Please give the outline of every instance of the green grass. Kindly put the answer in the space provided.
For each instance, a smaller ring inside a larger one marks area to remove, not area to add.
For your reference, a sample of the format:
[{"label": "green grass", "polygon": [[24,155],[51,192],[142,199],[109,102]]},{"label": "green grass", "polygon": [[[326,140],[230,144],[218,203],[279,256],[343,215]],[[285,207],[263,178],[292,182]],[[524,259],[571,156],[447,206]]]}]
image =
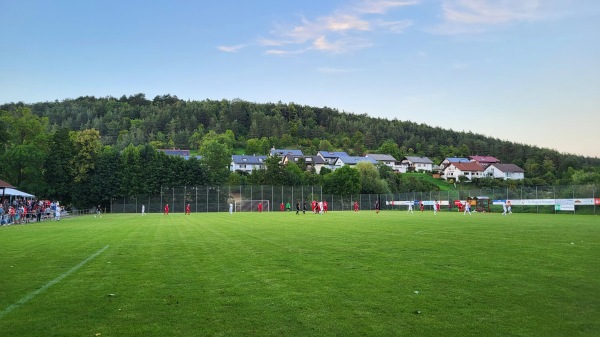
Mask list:
[{"label": "green grass", "polygon": [[437,179],[432,177],[431,173],[404,173],[403,176],[411,176],[417,179],[421,180],[426,181],[438,187],[440,191],[455,191],[456,187],[452,184],[443,179]]},{"label": "green grass", "polygon": [[0,336],[229,336],[597,336],[600,331],[600,225],[598,216],[518,214],[514,215],[442,213],[435,216],[430,212],[410,214],[400,211],[368,212],[332,212],[325,215],[282,213],[222,213],[182,215],[106,215],[101,218],[89,216],[49,222],[0,228]]}]

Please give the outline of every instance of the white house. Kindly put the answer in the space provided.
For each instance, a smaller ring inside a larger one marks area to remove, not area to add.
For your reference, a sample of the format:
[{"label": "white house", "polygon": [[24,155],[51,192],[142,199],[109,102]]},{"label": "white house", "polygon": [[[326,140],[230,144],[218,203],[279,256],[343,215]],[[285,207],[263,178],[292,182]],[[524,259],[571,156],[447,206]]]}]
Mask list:
[{"label": "white house", "polygon": [[484,172],[486,176],[488,176],[505,180],[509,179],[516,180],[520,180],[524,179],[524,170],[518,166],[514,164],[503,164],[495,163],[497,164],[492,164],[486,168]]},{"label": "white house", "polygon": [[383,164],[389,167],[395,172],[402,172],[402,173],[406,172],[405,166],[401,165],[401,164],[397,159],[390,155],[386,154],[367,154],[365,157],[373,158],[374,159],[378,162]]},{"label": "white house", "polygon": [[332,170],[334,170],[339,167],[335,166],[337,160],[341,157],[349,157],[349,155],[345,152],[337,152],[323,151],[319,151],[317,155],[317,156],[321,157],[324,161],[324,162],[323,166],[328,168]]},{"label": "white house", "polygon": [[376,166],[377,162],[375,159],[367,157],[353,156],[340,156],[336,161],[334,165],[337,169],[343,166],[354,166],[360,162],[367,162],[371,163]]},{"label": "white house", "polygon": [[306,170],[309,171],[314,168],[316,173],[319,174],[321,169],[325,163],[323,159],[319,156],[303,156],[305,155],[297,156],[289,154],[283,158],[283,164],[286,165],[290,162],[293,162],[297,164],[299,160],[303,159],[306,166]]},{"label": "white house", "polygon": [[455,179],[458,177],[466,177],[469,181],[475,178],[484,178],[484,168],[480,165],[475,162],[464,162],[462,163],[452,163],[444,169],[442,177],[446,180],[451,179]]},{"label": "white house", "polygon": [[407,168],[410,168],[416,172],[420,171],[424,171],[431,172],[433,169],[433,163],[429,158],[425,157],[406,156],[402,161],[402,164],[407,166]]},{"label": "white house", "polygon": [[466,163],[471,161],[467,158],[455,157],[448,157],[450,158],[445,158],[440,165],[440,168],[442,171],[452,163]]},{"label": "white house", "polygon": [[266,160],[267,156],[245,155],[232,155],[232,161],[230,165],[230,172],[240,171],[244,171],[250,173],[254,170],[259,169],[264,169],[265,167],[264,161]]}]

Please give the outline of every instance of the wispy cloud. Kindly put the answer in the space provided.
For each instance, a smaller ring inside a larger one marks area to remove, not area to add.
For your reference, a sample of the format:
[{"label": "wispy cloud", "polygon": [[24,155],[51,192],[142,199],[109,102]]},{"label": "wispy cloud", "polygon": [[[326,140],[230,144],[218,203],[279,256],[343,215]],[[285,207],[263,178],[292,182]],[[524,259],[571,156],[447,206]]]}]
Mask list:
[{"label": "wispy cloud", "polygon": [[468,24],[497,24],[511,21],[533,19],[537,10],[540,6],[540,0],[505,0],[501,1],[481,0],[445,0],[442,5],[444,16],[447,21]]},{"label": "wispy cloud", "polygon": [[[314,18],[301,17],[297,24],[290,26],[276,26],[268,37],[261,37],[254,43],[267,48],[265,54],[274,55],[285,55],[301,53],[309,51],[316,51],[332,53],[344,53],[373,46],[370,39],[373,34],[380,32],[402,33],[413,24],[408,20],[384,20],[388,15],[390,11],[403,7],[417,5],[421,0],[400,1],[396,0],[360,0],[340,8],[327,15]],[[246,45],[243,45],[228,47],[219,47],[219,51],[236,52]]]},{"label": "wispy cloud", "polygon": [[503,24],[507,24],[513,22],[534,20],[539,18],[541,11],[541,0],[442,0],[441,6],[443,17],[443,23],[439,25],[433,30],[435,33],[446,34],[476,33],[483,32],[491,27]]},{"label": "wispy cloud", "polygon": [[240,45],[228,46],[218,46],[217,49],[222,51],[224,52],[233,53],[237,52],[243,48],[244,48],[248,45],[246,44],[238,44]]}]

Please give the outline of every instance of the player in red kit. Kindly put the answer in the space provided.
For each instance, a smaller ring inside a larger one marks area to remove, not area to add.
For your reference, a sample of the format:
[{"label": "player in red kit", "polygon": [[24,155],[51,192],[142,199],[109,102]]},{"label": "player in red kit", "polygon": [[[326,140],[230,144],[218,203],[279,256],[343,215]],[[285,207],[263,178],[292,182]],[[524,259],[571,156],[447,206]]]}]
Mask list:
[{"label": "player in red kit", "polygon": [[282,213],[285,209],[285,204],[282,202],[280,205],[280,211],[282,211]]},{"label": "player in red kit", "polygon": [[323,201],[323,209],[324,213],[327,213],[328,209],[328,205],[327,201]]},{"label": "player in red kit", "polygon": [[259,212],[261,213],[263,209],[263,207],[262,202],[259,202],[258,207],[258,212]]},{"label": "player in red kit", "polygon": [[165,206],[164,211],[164,215],[168,215],[169,211],[169,207],[168,202]]},{"label": "player in red kit", "polygon": [[354,212],[358,212],[359,210],[359,205],[357,201],[355,201],[354,206]]},{"label": "player in red kit", "polygon": [[187,204],[186,207],[185,211],[185,215],[190,215],[191,211],[190,204]]}]

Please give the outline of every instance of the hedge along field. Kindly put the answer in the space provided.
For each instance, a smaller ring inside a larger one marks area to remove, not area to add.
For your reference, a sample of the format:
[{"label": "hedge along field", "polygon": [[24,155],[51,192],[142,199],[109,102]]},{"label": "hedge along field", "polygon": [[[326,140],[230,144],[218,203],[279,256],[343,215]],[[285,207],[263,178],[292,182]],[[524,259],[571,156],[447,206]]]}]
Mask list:
[{"label": "hedge along field", "polygon": [[249,213],[218,213],[153,215],[125,214],[82,217],[0,228],[0,335],[5,336],[367,336],[438,335],[471,336],[509,335],[546,336],[594,336],[600,331],[600,219],[595,216],[521,214],[477,214],[417,212],[408,215],[405,211],[365,211],[297,215],[293,212]]}]

